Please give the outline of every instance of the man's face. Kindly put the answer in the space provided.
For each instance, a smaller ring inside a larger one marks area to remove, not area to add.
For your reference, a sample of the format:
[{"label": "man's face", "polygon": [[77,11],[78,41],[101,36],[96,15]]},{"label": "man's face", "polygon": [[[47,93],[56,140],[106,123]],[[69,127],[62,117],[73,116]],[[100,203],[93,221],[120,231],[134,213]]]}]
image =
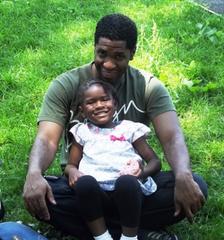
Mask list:
[{"label": "man's face", "polygon": [[113,41],[109,39],[101,37],[100,39],[99,37],[99,41],[95,46],[95,76],[102,80],[109,82],[113,85],[116,85],[117,82],[127,69],[129,61],[132,59],[134,54],[135,50],[131,50],[126,47],[126,41],[117,40],[113,40]]}]

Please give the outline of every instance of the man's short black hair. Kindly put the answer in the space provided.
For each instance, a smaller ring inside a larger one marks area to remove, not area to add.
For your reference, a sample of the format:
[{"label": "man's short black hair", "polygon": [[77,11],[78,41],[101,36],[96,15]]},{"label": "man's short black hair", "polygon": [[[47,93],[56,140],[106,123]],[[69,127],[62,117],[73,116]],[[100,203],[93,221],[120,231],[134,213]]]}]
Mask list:
[{"label": "man's short black hair", "polygon": [[136,46],[137,40],[137,28],[135,23],[128,17],[122,14],[113,14],[107,15],[101,18],[97,24],[95,34],[95,46],[99,41],[99,37],[103,37],[107,38],[111,40],[119,40],[126,41],[127,46],[126,46],[129,50],[133,50]]}]

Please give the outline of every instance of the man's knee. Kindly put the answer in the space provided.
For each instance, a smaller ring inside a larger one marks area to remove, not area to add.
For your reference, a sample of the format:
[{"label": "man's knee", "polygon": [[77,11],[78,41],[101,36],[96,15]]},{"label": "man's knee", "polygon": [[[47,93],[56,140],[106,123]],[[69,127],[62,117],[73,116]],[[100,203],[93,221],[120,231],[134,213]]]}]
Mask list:
[{"label": "man's knee", "polygon": [[208,193],[208,188],[206,183],[202,177],[196,174],[193,174],[194,181],[198,184],[205,198],[207,199]]}]

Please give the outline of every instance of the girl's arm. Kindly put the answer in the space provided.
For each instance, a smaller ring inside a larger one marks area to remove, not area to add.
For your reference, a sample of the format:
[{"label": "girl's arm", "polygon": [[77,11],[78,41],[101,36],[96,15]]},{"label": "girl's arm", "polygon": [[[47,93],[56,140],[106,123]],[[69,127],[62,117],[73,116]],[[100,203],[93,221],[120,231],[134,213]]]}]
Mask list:
[{"label": "girl's arm", "polygon": [[64,172],[65,174],[69,179],[69,185],[72,186],[73,186],[78,179],[79,177],[83,175],[78,169],[79,163],[82,157],[83,151],[83,147],[75,141],[74,141],[71,147],[70,151],[69,160],[67,164]]},{"label": "girl's arm", "polygon": [[141,137],[134,142],[133,145],[135,149],[142,158],[143,159],[147,162],[147,165],[144,166],[141,173],[139,177],[143,179],[144,179],[155,174],[161,170],[161,163],[155,152],[153,150],[148,144],[144,135],[143,137]]}]

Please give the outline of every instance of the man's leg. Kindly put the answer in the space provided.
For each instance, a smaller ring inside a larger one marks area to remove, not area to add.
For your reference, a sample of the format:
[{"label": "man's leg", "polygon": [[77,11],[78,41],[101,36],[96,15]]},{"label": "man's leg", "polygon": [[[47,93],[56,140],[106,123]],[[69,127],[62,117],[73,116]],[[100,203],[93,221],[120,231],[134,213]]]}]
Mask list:
[{"label": "man's leg", "polygon": [[84,240],[92,239],[91,235],[83,219],[80,214],[78,204],[78,200],[76,195],[74,189],[70,188],[68,184],[68,181],[66,177],[62,176],[63,177],[46,177],[46,179],[52,188],[53,193],[57,204],[55,205],[48,203],[49,212],[51,217],[48,223],[54,226],[58,230],[66,234],[78,237],[80,240]]},{"label": "man's leg", "polygon": [[[55,205],[48,203],[48,207],[50,212],[51,219],[48,223],[55,227],[58,230],[63,233],[76,237],[80,240],[88,240],[93,239],[91,234],[83,218],[80,213],[77,196],[74,189],[69,187],[67,178],[65,176],[57,177],[51,176],[46,178],[51,187],[57,204]],[[103,207],[105,211],[106,222],[110,232],[114,240],[120,239],[121,232],[118,212],[114,209],[115,205],[113,201],[111,196],[111,192],[102,192]]]},{"label": "man's leg", "polygon": [[[57,179],[47,179],[52,188],[57,204],[58,205],[53,205],[49,204],[49,210],[51,215],[51,219],[49,223],[62,232],[79,237],[80,240],[85,239],[92,239],[89,231],[85,223],[78,210],[77,200],[75,191],[68,186],[67,180],[64,176]],[[142,213],[140,228],[143,229],[153,230],[160,229],[173,224],[183,219],[185,216],[174,217],[174,177],[171,172],[161,172],[154,177],[159,189],[154,194],[147,196],[143,202]],[[113,203],[108,203],[106,207],[108,214],[106,214],[106,221],[112,234],[112,235],[120,236],[119,219],[116,211],[112,210]],[[206,198],[207,196],[207,185],[200,176],[193,175],[195,180],[199,185]],[[116,236],[114,239],[118,239]]]},{"label": "man's leg", "polygon": [[[175,209],[174,204],[174,191],[175,179],[173,174],[170,170],[169,172],[161,172],[154,176],[153,178],[157,184],[158,188],[156,192],[151,195],[144,198],[142,212],[141,223],[140,227],[144,229],[148,229],[153,230],[165,228],[165,227],[176,223],[180,221],[185,217],[182,215],[175,217],[174,216]],[[207,197],[207,186],[203,179],[199,175],[193,174],[194,179],[198,184],[205,197]]]}]

